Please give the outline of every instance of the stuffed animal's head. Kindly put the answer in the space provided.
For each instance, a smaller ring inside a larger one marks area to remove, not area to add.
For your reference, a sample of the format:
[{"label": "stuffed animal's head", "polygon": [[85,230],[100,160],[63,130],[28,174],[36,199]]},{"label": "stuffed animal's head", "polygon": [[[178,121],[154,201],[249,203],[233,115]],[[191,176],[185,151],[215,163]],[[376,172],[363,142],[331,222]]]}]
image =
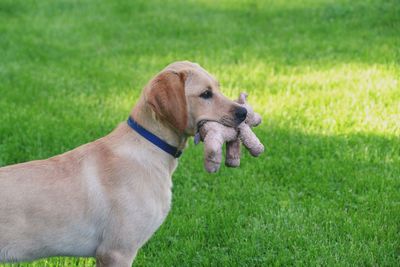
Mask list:
[{"label": "stuffed animal's head", "polygon": [[255,113],[253,109],[247,102],[247,98],[248,94],[242,92],[241,94],[240,92],[239,99],[236,101],[244,107],[246,108],[247,112],[247,116],[245,120],[246,124],[247,124],[252,127],[254,127],[258,126],[261,122],[262,121],[261,116],[257,113]]}]

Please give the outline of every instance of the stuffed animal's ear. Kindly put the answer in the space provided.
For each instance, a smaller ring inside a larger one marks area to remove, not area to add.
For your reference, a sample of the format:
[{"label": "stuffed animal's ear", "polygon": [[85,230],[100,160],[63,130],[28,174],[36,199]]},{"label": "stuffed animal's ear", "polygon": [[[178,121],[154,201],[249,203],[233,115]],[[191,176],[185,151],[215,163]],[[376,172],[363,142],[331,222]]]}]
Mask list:
[{"label": "stuffed animal's ear", "polygon": [[150,83],[150,89],[147,94],[146,100],[156,114],[162,119],[165,120],[182,133],[186,129],[188,122],[187,106],[185,92],[185,74],[172,71],[163,71],[154,78]]},{"label": "stuffed animal's ear", "polygon": [[244,92],[241,92],[237,101],[239,104],[246,104],[246,102],[248,94]]}]

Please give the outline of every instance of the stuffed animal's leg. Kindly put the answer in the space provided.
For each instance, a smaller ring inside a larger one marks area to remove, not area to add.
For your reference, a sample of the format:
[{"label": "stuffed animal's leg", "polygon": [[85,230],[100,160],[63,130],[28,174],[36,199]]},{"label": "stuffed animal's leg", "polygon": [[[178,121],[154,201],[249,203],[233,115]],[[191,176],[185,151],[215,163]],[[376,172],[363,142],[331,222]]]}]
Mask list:
[{"label": "stuffed animal's leg", "polygon": [[264,152],[264,147],[257,137],[248,125],[244,124],[242,124],[239,128],[240,133],[239,136],[240,139],[244,145],[249,151],[252,155],[256,157],[260,155],[260,154]]},{"label": "stuffed animal's leg", "polygon": [[222,146],[224,142],[225,141],[218,137],[221,137],[219,136],[214,136],[210,134],[207,134],[204,140],[204,165],[206,170],[211,173],[216,172],[217,172],[220,166],[222,159]]},{"label": "stuffed animal's leg", "polygon": [[236,167],[240,166],[240,140],[238,139],[236,139],[232,141],[226,143],[226,152],[225,165],[229,167]]}]

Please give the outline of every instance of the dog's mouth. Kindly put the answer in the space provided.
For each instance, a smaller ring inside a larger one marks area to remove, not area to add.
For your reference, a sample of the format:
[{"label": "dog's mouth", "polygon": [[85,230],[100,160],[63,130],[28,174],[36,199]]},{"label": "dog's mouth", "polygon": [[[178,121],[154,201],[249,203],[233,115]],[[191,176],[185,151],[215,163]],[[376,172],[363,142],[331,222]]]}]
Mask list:
[{"label": "dog's mouth", "polygon": [[216,122],[221,124],[225,126],[234,128],[238,126],[241,123],[238,123],[227,116],[223,116],[220,120],[216,120],[206,119],[201,120],[197,123],[197,127],[196,132],[198,132],[205,123],[210,122]]},{"label": "dog's mouth", "polygon": [[239,121],[230,117],[231,116],[223,116],[218,122],[224,125],[225,126],[235,128],[239,126],[239,124],[243,121]]},{"label": "dog's mouth", "polygon": [[198,132],[204,124],[208,122],[209,121],[211,120],[201,120],[197,123],[197,127],[196,132]]},{"label": "dog's mouth", "polygon": [[223,117],[219,120],[211,120],[205,119],[201,120],[197,123],[197,127],[196,132],[194,138],[194,142],[196,145],[201,141],[203,141],[200,135],[200,130],[204,125],[205,123],[210,122],[216,122],[221,124],[225,126],[234,128],[238,126],[241,123],[237,123],[237,122],[230,119],[226,116],[227,117]]}]

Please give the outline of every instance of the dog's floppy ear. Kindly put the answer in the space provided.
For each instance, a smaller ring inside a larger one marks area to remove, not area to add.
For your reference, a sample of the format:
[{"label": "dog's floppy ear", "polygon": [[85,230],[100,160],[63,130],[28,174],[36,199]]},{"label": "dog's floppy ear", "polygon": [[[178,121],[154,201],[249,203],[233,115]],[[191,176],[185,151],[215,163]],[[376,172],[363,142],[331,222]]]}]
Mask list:
[{"label": "dog's floppy ear", "polygon": [[186,73],[179,73],[172,71],[163,71],[154,78],[150,83],[150,90],[149,90],[146,98],[148,103],[156,114],[162,119],[168,122],[182,133],[186,129],[188,122],[187,106],[185,94],[185,83]]}]

